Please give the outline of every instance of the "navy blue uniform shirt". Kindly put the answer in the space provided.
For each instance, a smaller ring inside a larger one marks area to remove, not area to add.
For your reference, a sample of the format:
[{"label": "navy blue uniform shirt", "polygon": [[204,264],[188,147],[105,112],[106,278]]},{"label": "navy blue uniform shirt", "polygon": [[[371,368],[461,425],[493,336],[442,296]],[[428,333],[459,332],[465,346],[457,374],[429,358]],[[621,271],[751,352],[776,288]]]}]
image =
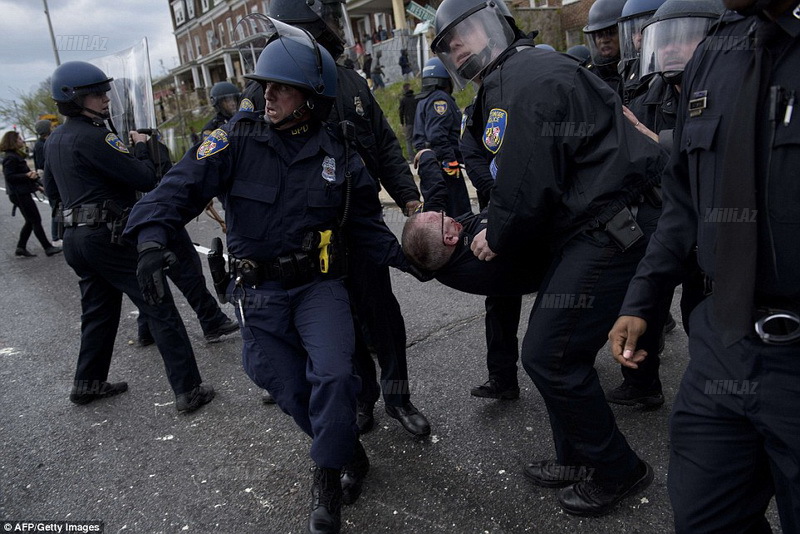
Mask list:
[{"label": "navy blue uniform shirt", "polygon": [[[675,135],[675,146],[669,168],[663,179],[664,210],[657,230],[630,286],[621,314],[645,317],[659,294],[681,279],[682,264],[696,243],[699,267],[713,279],[714,275],[717,222],[737,217],[755,217],[752,213],[728,213],[714,208],[720,204],[722,172],[728,132],[737,125],[731,123],[730,114],[736,102],[738,90],[753,53],[752,39],[757,19],[729,13],[698,47],[685,70]],[[758,261],[756,281],[756,298],[763,300],[778,298],[800,301],[800,241],[797,236],[800,226],[800,110],[787,111],[790,95],[800,96],[800,23],[789,10],[777,19],[782,33],[769,49],[772,57],[772,69],[766,86],[780,86],[782,96],[775,102],[773,118],[768,115],[772,107],[767,99],[758,109],[755,139],[745,140],[758,144],[756,148],[758,215]],[[689,100],[695,100],[699,112],[691,117],[688,110]]]},{"label": "navy blue uniform shirt", "polygon": [[461,157],[458,147],[458,143],[460,135],[461,113],[452,96],[440,89],[436,89],[426,94],[419,94],[414,125],[413,146],[417,151],[427,148],[432,149],[440,163],[448,163],[452,161],[461,161]]},{"label": "navy blue uniform shirt", "polygon": [[600,228],[618,211],[637,200],[643,192],[658,183],[667,155],[657,144],[637,131],[623,115],[619,96],[600,79],[568,57],[528,46],[509,49],[497,62],[494,69],[486,75],[476,98],[473,133],[493,156],[492,166],[497,170],[489,208],[488,244],[494,252],[500,254],[529,246],[543,236],[551,236],[561,244],[584,228]]},{"label": "navy blue uniform shirt", "polygon": [[361,250],[367,259],[381,265],[404,266],[406,262],[396,238],[381,220],[382,210],[374,184],[359,158],[353,153],[346,159],[344,146],[318,125],[306,123],[281,132],[271,129],[257,113],[240,112],[221,129],[216,130],[194,151],[189,153],[166,174],[157,188],[139,201],[131,213],[125,233],[137,235],[139,243],[151,241],[167,244],[171,234],[201,212],[214,196],[224,197],[228,250],[234,257],[265,261],[301,250],[304,236],[312,230],[338,229],[337,221],[342,215],[345,198],[345,170],[352,174],[350,212],[346,224],[352,246]]},{"label": "navy blue uniform shirt", "polygon": [[64,208],[68,209],[86,204],[101,204],[107,200],[114,200],[121,208],[135,205],[137,191],[148,191],[154,187],[157,181],[154,166],[150,160],[145,143],[136,143],[132,153],[115,134],[109,131],[105,125],[85,116],[69,117],[65,123],[53,131],[45,145],[45,166],[44,183],[48,198],[61,198]]}]

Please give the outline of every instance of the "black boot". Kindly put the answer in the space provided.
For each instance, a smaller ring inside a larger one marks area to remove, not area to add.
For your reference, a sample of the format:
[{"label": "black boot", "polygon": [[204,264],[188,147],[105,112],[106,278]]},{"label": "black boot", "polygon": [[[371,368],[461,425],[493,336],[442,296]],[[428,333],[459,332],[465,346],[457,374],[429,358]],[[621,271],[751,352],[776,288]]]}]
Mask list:
[{"label": "black boot", "polygon": [[314,471],[314,479],[311,492],[312,498],[308,529],[311,534],[336,534],[340,533],[341,521],[342,491],[340,480],[340,470],[336,469],[316,467]]},{"label": "black boot", "polygon": [[357,439],[353,460],[343,467],[341,475],[341,484],[343,495],[343,502],[348,505],[353,504],[361,494],[363,481],[370,468],[369,460],[361,442]]}]

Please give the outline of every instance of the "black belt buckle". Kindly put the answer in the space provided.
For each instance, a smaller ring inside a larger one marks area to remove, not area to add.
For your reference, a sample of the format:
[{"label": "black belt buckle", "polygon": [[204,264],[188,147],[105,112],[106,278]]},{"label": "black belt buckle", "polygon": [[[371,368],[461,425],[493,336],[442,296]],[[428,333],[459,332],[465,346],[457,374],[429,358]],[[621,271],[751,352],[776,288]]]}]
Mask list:
[{"label": "black belt buckle", "polygon": [[785,345],[794,343],[800,340],[800,317],[796,312],[788,310],[769,308],[759,310],[760,317],[755,321],[754,326],[756,333],[764,343],[774,345]]},{"label": "black belt buckle", "polygon": [[243,259],[238,261],[237,270],[237,275],[241,277],[242,281],[246,285],[254,287],[259,284],[258,265],[256,262],[248,259]]}]

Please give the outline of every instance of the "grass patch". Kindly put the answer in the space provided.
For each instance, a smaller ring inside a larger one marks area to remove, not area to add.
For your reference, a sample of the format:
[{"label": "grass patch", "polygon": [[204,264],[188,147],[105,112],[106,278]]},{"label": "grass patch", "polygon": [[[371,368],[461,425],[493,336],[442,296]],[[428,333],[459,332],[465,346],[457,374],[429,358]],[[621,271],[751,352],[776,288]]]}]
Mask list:
[{"label": "grass patch", "polygon": [[[373,94],[381,107],[398,139],[406,157],[405,150],[405,136],[399,120],[399,104],[403,95],[402,86],[405,81],[398,81],[374,92]],[[455,93],[454,96],[457,104],[462,111],[474,99],[475,91],[471,83],[463,90]],[[414,92],[418,94],[421,88],[421,80],[418,76],[409,81]]]}]

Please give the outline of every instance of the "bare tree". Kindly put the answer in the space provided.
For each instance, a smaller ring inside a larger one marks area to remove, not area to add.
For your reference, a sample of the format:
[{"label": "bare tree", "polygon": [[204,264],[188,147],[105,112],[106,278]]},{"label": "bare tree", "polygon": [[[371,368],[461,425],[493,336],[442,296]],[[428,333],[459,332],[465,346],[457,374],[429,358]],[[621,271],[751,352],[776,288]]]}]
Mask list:
[{"label": "bare tree", "polygon": [[24,93],[19,90],[15,90],[16,99],[0,99],[0,121],[15,124],[24,135],[33,135],[35,122],[44,114],[54,114],[58,117],[56,105],[51,96],[50,78],[40,83],[39,87],[30,93]]}]

